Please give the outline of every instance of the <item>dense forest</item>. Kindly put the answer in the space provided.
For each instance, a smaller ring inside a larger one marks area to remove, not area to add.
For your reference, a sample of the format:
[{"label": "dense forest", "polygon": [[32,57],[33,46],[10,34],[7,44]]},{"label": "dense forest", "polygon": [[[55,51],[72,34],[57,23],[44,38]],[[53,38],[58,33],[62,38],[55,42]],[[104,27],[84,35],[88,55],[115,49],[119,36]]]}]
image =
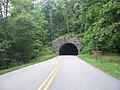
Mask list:
[{"label": "dense forest", "polygon": [[[38,57],[40,55],[45,54],[43,48],[49,47],[50,51],[51,42],[58,37],[68,35],[79,35],[81,36],[83,40],[83,44],[84,44],[82,48],[81,53],[88,53],[92,51],[93,50],[100,50],[105,53],[115,53],[120,54],[120,0],[32,0],[0,0],[0,69],[4,69],[23,64],[34,58]],[[47,53],[53,53],[48,50],[49,52]]]}]

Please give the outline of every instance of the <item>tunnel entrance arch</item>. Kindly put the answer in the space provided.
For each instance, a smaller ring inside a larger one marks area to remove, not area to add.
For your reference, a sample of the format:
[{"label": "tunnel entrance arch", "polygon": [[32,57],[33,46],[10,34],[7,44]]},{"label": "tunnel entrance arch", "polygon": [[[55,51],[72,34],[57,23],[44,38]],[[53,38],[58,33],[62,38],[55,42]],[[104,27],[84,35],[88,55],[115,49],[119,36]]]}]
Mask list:
[{"label": "tunnel entrance arch", "polygon": [[62,36],[52,41],[52,46],[55,51],[58,55],[62,54],[60,53],[62,49],[63,51],[64,47],[63,49],[64,45],[66,46],[70,46],[65,44],[69,44],[68,43],[75,45],[76,49],[77,47],[78,52],[80,52],[82,45],[82,38],[80,37],[66,37]]},{"label": "tunnel entrance arch", "polygon": [[77,48],[74,44],[70,43],[65,43],[67,44],[63,44],[60,48],[59,51],[59,55],[78,55],[78,49]]}]

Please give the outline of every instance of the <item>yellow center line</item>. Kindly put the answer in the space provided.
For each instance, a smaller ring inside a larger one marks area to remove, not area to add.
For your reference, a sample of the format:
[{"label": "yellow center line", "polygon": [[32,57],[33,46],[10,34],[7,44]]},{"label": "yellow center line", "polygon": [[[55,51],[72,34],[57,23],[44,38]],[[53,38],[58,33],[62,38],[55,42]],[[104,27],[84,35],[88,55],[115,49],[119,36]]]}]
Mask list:
[{"label": "yellow center line", "polygon": [[57,69],[50,79],[46,85],[43,90],[47,90],[54,79],[58,72],[62,66],[63,63],[61,63],[61,64]]},{"label": "yellow center line", "polygon": [[[49,85],[47,84],[47,88],[49,87],[50,84],[54,78],[56,76],[55,73],[57,74],[58,71],[61,66],[63,63],[62,61],[58,64],[57,65],[49,75],[43,82],[37,89],[38,90],[42,90],[43,87],[44,89],[44,85],[46,87],[45,85],[48,81],[49,83],[49,79],[50,81]],[[53,78],[53,76],[54,76],[54,77]],[[52,80],[51,79],[52,77]],[[56,71],[57,71],[57,72],[56,72]],[[47,89],[46,89],[46,90],[47,90]]]}]

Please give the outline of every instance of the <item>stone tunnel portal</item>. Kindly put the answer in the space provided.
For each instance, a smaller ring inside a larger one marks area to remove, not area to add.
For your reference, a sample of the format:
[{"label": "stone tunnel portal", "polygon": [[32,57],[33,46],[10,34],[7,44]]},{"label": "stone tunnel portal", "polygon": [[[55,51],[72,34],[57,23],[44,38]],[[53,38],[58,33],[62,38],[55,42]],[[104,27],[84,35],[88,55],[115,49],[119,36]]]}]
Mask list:
[{"label": "stone tunnel portal", "polygon": [[59,51],[59,55],[78,55],[78,49],[77,48],[74,44],[70,43],[65,43],[67,44],[63,44],[60,48]]}]

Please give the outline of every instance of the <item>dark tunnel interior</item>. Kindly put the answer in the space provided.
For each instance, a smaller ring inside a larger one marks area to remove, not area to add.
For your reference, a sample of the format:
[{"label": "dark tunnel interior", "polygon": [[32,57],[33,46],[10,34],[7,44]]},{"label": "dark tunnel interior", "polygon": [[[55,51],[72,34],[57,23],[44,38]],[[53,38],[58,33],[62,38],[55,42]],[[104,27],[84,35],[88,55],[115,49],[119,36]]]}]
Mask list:
[{"label": "dark tunnel interior", "polygon": [[78,50],[76,46],[74,44],[70,43],[67,43],[61,46],[59,51],[59,55],[78,55]]}]

